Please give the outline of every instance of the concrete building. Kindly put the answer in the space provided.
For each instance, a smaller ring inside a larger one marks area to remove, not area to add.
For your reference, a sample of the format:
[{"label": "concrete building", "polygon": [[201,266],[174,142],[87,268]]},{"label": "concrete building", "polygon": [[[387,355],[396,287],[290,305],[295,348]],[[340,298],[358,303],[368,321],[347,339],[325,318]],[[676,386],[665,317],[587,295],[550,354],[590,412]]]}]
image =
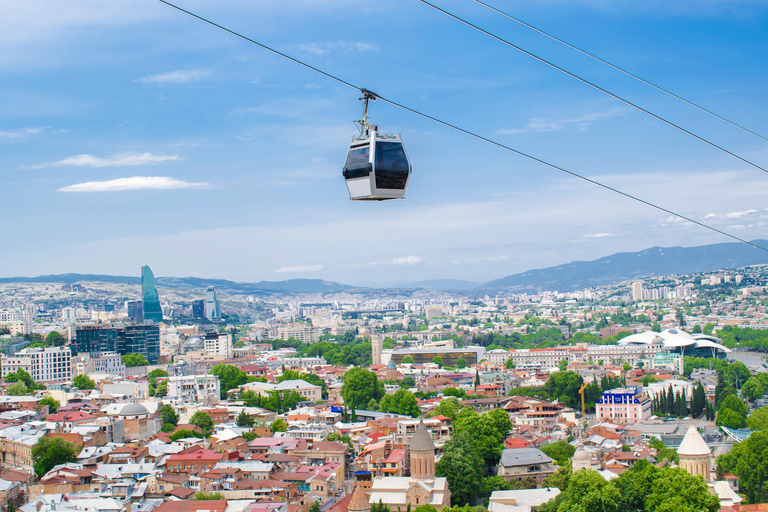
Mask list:
[{"label": "concrete building", "polygon": [[188,403],[213,403],[220,400],[220,383],[217,376],[209,374],[202,375],[190,375],[172,376],[168,377],[168,398]]},{"label": "concrete building", "polygon": [[596,404],[596,416],[598,421],[608,421],[619,424],[627,424],[645,420],[651,417],[652,413],[651,408],[652,404],[650,398],[643,394],[641,387],[629,387],[614,389],[603,392],[601,397]]},{"label": "concrete building", "polygon": [[11,356],[2,355],[1,372],[3,378],[21,368],[29,373],[35,382],[67,381],[72,379],[71,354],[69,347],[47,347],[43,348],[30,348],[24,349]]},{"label": "concrete building", "polygon": [[6,328],[10,330],[12,336],[28,334],[32,332],[32,327],[34,316],[33,310],[28,308],[14,308],[12,309],[0,309],[0,328]]},{"label": "concrete building", "polygon": [[123,363],[120,355],[115,352],[104,352],[102,353],[81,353],[72,357],[72,365],[73,377],[79,375],[86,374],[101,373],[125,378],[127,369]]},{"label": "concrete building", "polygon": [[270,330],[270,337],[273,339],[287,340],[291,338],[301,341],[303,343],[314,343],[319,341],[320,330],[314,326],[297,323],[292,323],[292,324],[273,326]]},{"label": "concrete building", "polygon": [[205,352],[211,355],[220,355],[226,358],[230,358],[232,355],[232,335],[228,333],[206,333],[203,342]]},{"label": "concrete building", "polygon": [[643,300],[643,281],[637,281],[632,283],[632,288],[631,286],[632,294],[632,301],[639,301]]}]

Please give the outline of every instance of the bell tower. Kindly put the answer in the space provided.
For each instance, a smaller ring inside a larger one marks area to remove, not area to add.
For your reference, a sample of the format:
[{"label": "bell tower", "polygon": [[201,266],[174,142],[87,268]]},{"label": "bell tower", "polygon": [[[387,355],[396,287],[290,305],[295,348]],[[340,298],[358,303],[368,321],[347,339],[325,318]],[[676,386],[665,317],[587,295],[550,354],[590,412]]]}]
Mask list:
[{"label": "bell tower", "polygon": [[413,437],[409,446],[410,456],[410,466],[411,478],[420,479],[435,479],[435,446],[430,434],[425,425],[422,418],[417,426]]}]

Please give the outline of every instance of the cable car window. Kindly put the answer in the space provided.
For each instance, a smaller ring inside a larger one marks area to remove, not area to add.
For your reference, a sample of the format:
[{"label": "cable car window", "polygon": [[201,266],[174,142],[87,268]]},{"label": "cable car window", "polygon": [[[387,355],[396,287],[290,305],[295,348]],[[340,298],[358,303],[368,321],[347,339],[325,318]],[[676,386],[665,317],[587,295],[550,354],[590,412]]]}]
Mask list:
[{"label": "cable car window", "polygon": [[376,142],[375,162],[376,176],[376,187],[380,189],[405,189],[407,182],[409,170],[409,164],[401,143],[397,142]]},{"label": "cable car window", "polygon": [[349,150],[346,162],[344,168],[343,174],[346,179],[360,178],[369,176],[371,169],[369,158],[370,153],[368,145],[362,147],[351,149]]}]

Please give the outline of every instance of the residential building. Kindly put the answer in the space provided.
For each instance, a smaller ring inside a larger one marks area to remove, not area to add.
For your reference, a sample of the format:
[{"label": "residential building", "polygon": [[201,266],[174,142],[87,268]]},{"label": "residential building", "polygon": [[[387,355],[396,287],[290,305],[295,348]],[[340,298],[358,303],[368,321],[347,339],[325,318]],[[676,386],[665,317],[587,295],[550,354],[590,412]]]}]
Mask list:
[{"label": "residential building", "polygon": [[67,381],[72,379],[71,358],[71,352],[69,347],[44,347],[39,348],[26,348],[11,356],[2,355],[1,372],[3,378],[21,368],[29,373],[35,382],[44,382]]},{"label": "residential building", "polygon": [[544,478],[554,473],[557,469],[552,459],[539,449],[535,448],[520,448],[516,449],[504,449],[502,453],[498,468],[498,475],[502,477],[507,481],[518,480],[531,477],[536,480],[537,485],[541,485]]},{"label": "residential building", "polygon": [[166,460],[166,466],[168,471],[174,473],[179,473],[196,474],[202,471],[209,471],[215,467],[220,460],[224,459],[224,454],[215,452],[211,450],[198,449],[185,453],[180,453],[169,456]]},{"label": "residential building", "polygon": [[240,387],[244,390],[252,390],[258,394],[267,397],[276,391],[283,393],[290,391],[294,391],[303,397],[307,401],[318,401],[322,399],[322,389],[321,387],[300,379],[288,380],[275,384],[269,383],[255,382],[247,383]]},{"label": "residential building", "polygon": [[72,365],[73,377],[79,375],[83,374],[102,373],[125,378],[127,370],[125,365],[122,362],[121,356],[115,352],[96,352],[92,353],[84,352],[72,357]]},{"label": "residential building", "polygon": [[232,357],[232,335],[228,333],[221,333],[213,332],[211,333],[206,333],[203,341],[204,343],[204,349],[207,354],[214,355],[220,355],[226,358]]},{"label": "residential building", "polygon": [[167,380],[168,382],[168,398],[189,403],[212,403],[220,400],[220,383],[217,376],[209,374],[204,374],[200,375],[189,375],[169,376]]},{"label": "residential building", "polygon": [[303,343],[314,343],[319,341],[320,330],[312,325],[307,325],[299,323],[290,323],[292,324],[274,326],[270,331],[270,336],[274,339],[288,340],[292,338],[300,341]]},{"label": "residential building", "polygon": [[637,281],[632,283],[632,288],[631,286],[632,294],[632,301],[639,301],[643,300],[643,281]]},{"label": "residential building", "polygon": [[32,332],[32,325],[34,317],[34,310],[27,308],[14,308],[12,309],[0,309],[0,328],[6,328],[10,330],[11,335],[15,336],[27,334]]},{"label": "residential building", "polygon": [[628,387],[624,388],[613,389],[603,392],[601,397],[596,404],[596,416],[598,421],[607,421],[620,424],[632,423],[648,419],[652,415],[651,406],[652,406],[651,399],[644,395],[641,387]]}]

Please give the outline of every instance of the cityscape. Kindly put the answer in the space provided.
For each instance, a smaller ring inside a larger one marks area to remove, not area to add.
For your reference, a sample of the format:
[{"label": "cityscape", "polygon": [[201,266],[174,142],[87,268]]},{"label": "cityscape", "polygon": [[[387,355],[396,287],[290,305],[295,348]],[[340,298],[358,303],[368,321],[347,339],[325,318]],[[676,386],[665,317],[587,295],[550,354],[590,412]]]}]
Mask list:
[{"label": "cityscape", "polygon": [[471,1],[352,2],[348,0],[158,0],[153,2],[8,0],[0,3],[0,197],[5,221],[0,254],[0,512],[768,512],[768,123],[764,106],[768,100],[768,3],[742,0],[486,2]]}]

